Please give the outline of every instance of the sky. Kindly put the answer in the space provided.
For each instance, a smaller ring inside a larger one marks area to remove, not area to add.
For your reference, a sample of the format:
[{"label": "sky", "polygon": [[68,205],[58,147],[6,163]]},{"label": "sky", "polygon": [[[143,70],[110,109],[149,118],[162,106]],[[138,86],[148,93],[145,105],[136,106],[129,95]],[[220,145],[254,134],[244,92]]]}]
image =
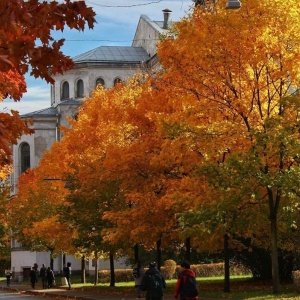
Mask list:
[{"label": "sky", "polygon": [[[65,38],[66,40],[62,50],[64,54],[72,57],[98,47],[103,46],[131,46],[140,15],[144,14],[154,21],[163,21],[163,14],[162,10],[167,8],[171,10],[170,21],[178,21],[189,14],[194,3],[192,0],[96,0],[85,0],[86,4],[94,9],[97,22],[92,30],[87,29],[83,32],[79,32],[75,30],[64,30],[64,32],[54,32],[53,37],[58,39]],[[50,85],[40,79],[36,79],[26,75],[27,90],[20,102],[14,102],[7,99],[0,103],[0,111],[8,112],[11,109],[17,110],[21,115],[31,112],[50,107]],[[57,1],[62,2],[62,0]]]}]

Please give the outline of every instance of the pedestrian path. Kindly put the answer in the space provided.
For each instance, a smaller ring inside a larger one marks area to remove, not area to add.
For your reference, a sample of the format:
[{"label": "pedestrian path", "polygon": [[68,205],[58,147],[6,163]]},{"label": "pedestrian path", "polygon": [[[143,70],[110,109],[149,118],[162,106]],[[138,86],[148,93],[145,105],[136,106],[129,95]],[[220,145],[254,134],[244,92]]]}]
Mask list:
[{"label": "pedestrian path", "polygon": [[[69,290],[63,287],[47,289],[42,289],[42,286],[37,285],[35,289],[31,288],[30,284],[18,283],[12,283],[9,288],[3,283],[0,284],[0,289],[5,290],[10,290],[24,294],[44,296],[64,300],[62,299],[91,300],[131,300],[136,299],[135,295],[125,295],[101,294],[101,292],[97,292],[93,289],[89,290],[77,288]],[[172,295],[165,295],[164,300],[169,300],[174,299]],[[198,300],[215,300],[217,299],[200,298]]]}]

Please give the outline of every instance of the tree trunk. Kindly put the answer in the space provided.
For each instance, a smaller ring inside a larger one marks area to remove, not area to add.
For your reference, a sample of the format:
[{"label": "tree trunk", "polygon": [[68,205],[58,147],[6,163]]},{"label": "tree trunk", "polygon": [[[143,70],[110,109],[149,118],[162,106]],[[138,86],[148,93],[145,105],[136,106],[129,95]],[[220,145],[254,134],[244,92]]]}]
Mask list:
[{"label": "tree trunk", "polygon": [[94,285],[97,285],[98,283],[98,254],[96,251],[95,256],[95,272]]},{"label": "tree trunk", "polygon": [[190,262],[191,258],[191,239],[189,236],[187,239],[186,237],[185,245],[186,251],[185,255],[185,259]]},{"label": "tree trunk", "polygon": [[157,241],[156,245],[157,243],[157,267],[160,272],[161,264],[161,238]]},{"label": "tree trunk", "polygon": [[279,272],[278,255],[277,236],[277,214],[273,214],[275,215],[270,219],[271,223],[271,251],[272,271],[273,289],[273,293],[276,294],[280,293],[280,279]]},{"label": "tree trunk", "polygon": [[53,251],[55,250],[51,249],[50,250],[50,267],[52,271],[53,269],[54,264]]},{"label": "tree trunk", "polygon": [[229,256],[229,247],[228,240],[229,238],[227,233],[225,233],[224,238],[224,292],[229,293],[230,293],[230,266],[229,261],[230,263]]},{"label": "tree trunk", "polygon": [[85,265],[85,255],[82,255],[81,262],[81,283],[86,283],[86,278],[85,274],[86,276],[85,272],[86,274],[85,270],[86,272]]},{"label": "tree trunk", "polygon": [[138,252],[139,248],[138,250],[138,244],[135,244],[134,249],[134,253],[135,263],[137,263],[139,259],[139,250]]},{"label": "tree trunk", "polygon": [[113,287],[115,286],[115,278],[114,263],[114,257],[112,252],[109,253],[110,263],[110,271],[111,275],[110,286]]},{"label": "tree trunk", "polygon": [[63,270],[63,269],[66,265],[66,255],[64,252],[62,258],[63,265],[62,272]]},{"label": "tree trunk", "polygon": [[277,234],[277,213],[279,205],[281,193],[280,189],[278,189],[276,195],[275,199],[274,200],[274,195],[272,190],[268,187],[267,188],[269,204],[270,219],[271,233],[271,255],[272,271],[273,289],[273,293],[276,294],[280,293],[280,285],[279,270],[278,255]]}]

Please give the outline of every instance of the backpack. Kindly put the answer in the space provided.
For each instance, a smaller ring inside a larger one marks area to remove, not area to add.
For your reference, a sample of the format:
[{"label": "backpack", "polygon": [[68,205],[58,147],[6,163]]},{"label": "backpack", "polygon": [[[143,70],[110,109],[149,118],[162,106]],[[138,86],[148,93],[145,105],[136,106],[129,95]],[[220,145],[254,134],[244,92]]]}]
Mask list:
[{"label": "backpack", "polygon": [[159,274],[151,274],[153,275],[149,275],[150,287],[150,293],[153,298],[159,298],[163,296],[164,283],[163,282],[162,276]]},{"label": "backpack", "polygon": [[140,271],[138,267],[136,267],[133,269],[133,273],[132,273],[135,278],[139,278],[140,276]]},{"label": "backpack", "polygon": [[199,294],[197,283],[195,277],[194,277],[187,274],[183,276],[181,285],[180,294],[185,297],[190,298],[192,298],[198,296]]}]

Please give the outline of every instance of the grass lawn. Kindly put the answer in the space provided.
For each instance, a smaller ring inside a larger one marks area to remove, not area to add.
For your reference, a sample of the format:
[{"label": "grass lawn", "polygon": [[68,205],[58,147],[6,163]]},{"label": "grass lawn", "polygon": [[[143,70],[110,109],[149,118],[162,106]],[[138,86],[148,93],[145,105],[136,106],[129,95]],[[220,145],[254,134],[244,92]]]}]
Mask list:
[{"label": "grass lawn", "polygon": [[[223,293],[224,282],[222,277],[202,278],[198,278],[200,297],[216,299],[231,299],[238,300],[247,299],[254,300],[277,299],[291,299],[300,300],[300,294],[297,287],[291,283],[281,283],[281,293],[278,295],[273,295],[272,290],[272,282],[268,281],[269,282],[255,281],[248,276],[232,276],[230,284],[230,293]],[[73,278],[73,282],[72,287],[86,290],[95,289],[97,290],[95,292],[120,295],[131,295],[135,293],[134,284],[133,282],[126,282],[116,283],[115,287],[110,287],[109,284],[99,284],[96,286],[93,285],[93,278],[87,276],[87,284],[81,284],[79,278]],[[171,280],[167,280],[167,288],[165,292],[166,295],[172,295],[175,287],[176,279]]]},{"label": "grass lawn", "polygon": [[[235,300],[250,299],[248,300],[289,299],[300,300],[299,288],[291,283],[281,283],[281,293],[278,295],[272,295],[272,282],[268,281],[269,282],[255,281],[248,276],[241,276],[237,277],[231,277],[230,286],[231,293],[223,293],[224,282],[222,277],[202,278],[198,278],[200,297],[216,299],[231,299]],[[116,283],[115,287],[110,287],[108,283],[94,286],[93,281],[94,277],[86,277],[87,284],[80,283],[80,277],[73,276],[72,281],[72,287],[75,289],[80,289],[86,291],[90,291],[94,293],[116,295],[131,295],[135,294],[134,281]],[[176,281],[174,278],[173,280],[167,280],[167,288],[165,292],[166,295],[172,295]],[[57,283],[60,283],[60,278],[58,276]],[[2,277],[0,281],[4,281],[6,279]]]}]

